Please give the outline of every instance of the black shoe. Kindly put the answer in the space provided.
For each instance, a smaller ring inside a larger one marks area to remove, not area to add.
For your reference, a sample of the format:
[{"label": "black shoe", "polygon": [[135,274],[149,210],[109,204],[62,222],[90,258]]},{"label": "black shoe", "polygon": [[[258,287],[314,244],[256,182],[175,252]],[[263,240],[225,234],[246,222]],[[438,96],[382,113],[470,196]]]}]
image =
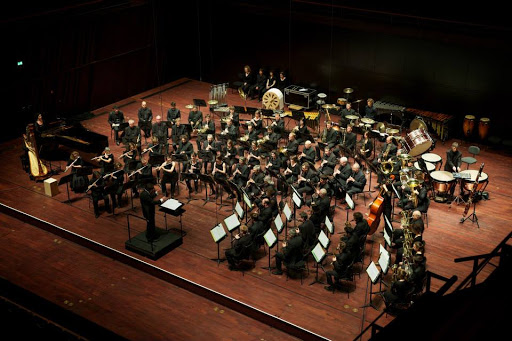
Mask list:
[{"label": "black shoe", "polygon": [[324,286],[324,289],[328,291],[334,292],[335,288],[333,286],[329,285],[330,286]]},{"label": "black shoe", "polygon": [[210,196],[216,195],[216,191],[214,189],[210,194]]},{"label": "black shoe", "polygon": [[282,275],[283,273],[283,271],[279,270],[276,270],[272,271],[272,274],[277,275]]}]

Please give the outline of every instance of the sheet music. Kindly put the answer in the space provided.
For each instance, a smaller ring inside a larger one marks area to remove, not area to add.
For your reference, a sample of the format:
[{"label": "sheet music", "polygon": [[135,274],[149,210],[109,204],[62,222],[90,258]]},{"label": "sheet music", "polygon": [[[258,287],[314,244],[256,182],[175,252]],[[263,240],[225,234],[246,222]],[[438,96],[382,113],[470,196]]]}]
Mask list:
[{"label": "sheet music", "polygon": [[240,218],[241,220],[244,216],[244,212],[239,202],[237,201],[236,205],[235,206],[235,210],[238,215]]},{"label": "sheet music", "polygon": [[288,205],[288,203],[286,203],[283,209],[283,213],[284,213],[288,221],[292,220],[291,219],[292,213]]},{"label": "sheet music", "polygon": [[251,208],[252,210],[252,204],[249,197],[248,198],[247,194],[244,193],[243,196],[244,201],[250,210]]},{"label": "sheet music", "polygon": [[326,216],[325,220],[325,224],[330,234],[334,234],[334,227],[333,225],[327,216]]},{"label": "sheet music", "polygon": [[264,235],[264,238],[269,248],[272,248],[276,242],[277,240],[276,236],[275,235],[272,230],[273,229],[269,229]]},{"label": "sheet music", "polygon": [[394,186],[395,185],[391,184],[392,188],[393,189],[396,196],[400,201],[401,198],[398,192]]},{"label": "sheet music", "polygon": [[347,205],[351,208],[349,209],[354,209],[355,205],[354,207],[354,203],[350,196],[347,194],[346,193],[346,198],[345,198]]},{"label": "sheet music", "polygon": [[174,211],[181,207],[184,204],[174,199],[169,199],[160,205],[160,206],[168,209]]},{"label": "sheet music", "polygon": [[282,233],[281,232],[283,228],[283,222],[279,213],[274,220],[275,225],[278,233]]},{"label": "sheet music", "polygon": [[383,273],[387,273],[389,265],[389,259],[390,261],[389,254],[390,253],[381,253],[381,254],[378,261],[379,264]]},{"label": "sheet music", "polygon": [[297,193],[293,192],[292,197],[293,201],[297,207],[298,208],[300,208],[302,205],[302,198],[297,195]]},{"label": "sheet music", "polygon": [[391,243],[391,239],[389,235],[388,236],[387,231],[388,230],[384,229],[384,238],[387,244],[390,246],[392,245]]},{"label": "sheet music", "polygon": [[326,254],[320,243],[317,243],[317,244],[311,252],[312,253],[314,257],[316,262],[319,263],[323,260]]},{"label": "sheet music", "polygon": [[210,231],[214,241],[217,243],[220,241],[227,235],[224,229],[222,224],[218,224],[218,225],[211,229]]},{"label": "sheet music", "polygon": [[373,260],[367,268],[366,271],[372,282],[373,283],[375,283],[379,277],[380,274],[379,270]]},{"label": "sheet music", "polygon": [[391,223],[387,217],[386,215],[383,215],[385,219],[386,224],[389,228],[389,229],[392,233],[394,230],[394,229]]},{"label": "sheet music", "polygon": [[231,232],[240,226],[240,223],[236,214],[234,213],[228,217],[224,219],[224,222],[229,232]]},{"label": "sheet music", "polygon": [[318,240],[325,249],[327,249],[330,243],[330,241],[326,234],[325,235],[324,231],[321,231],[319,235]]},{"label": "sheet music", "polygon": [[382,244],[379,244],[379,254],[382,254],[382,252],[386,251]]}]

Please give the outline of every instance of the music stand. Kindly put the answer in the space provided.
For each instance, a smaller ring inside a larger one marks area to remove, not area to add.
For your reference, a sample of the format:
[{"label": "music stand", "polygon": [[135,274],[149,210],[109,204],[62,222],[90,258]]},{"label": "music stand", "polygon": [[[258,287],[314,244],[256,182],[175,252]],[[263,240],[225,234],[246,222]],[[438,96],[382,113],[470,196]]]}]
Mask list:
[{"label": "music stand", "polygon": [[302,197],[298,192],[296,188],[292,185],[289,186],[293,189],[292,196],[292,200],[294,204],[294,210],[293,214],[294,222],[294,228],[296,225],[296,209],[299,208],[299,210],[302,206],[303,202]]},{"label": "music stand", "polygon": [[327,229],[329,234],[332,235],[334,234],[334,227],[333,223],[329,220],[328,216],[326,216],[325,221],[325,225]]},{"label": "music stand", "polygon": [[239,202],[237,200],[237,202],[234,209],[235,211],[238,215],[239,219],[243,219],[244,215],[244,212]]},{"label": "music stand", "polygon": [[387,245],[391,247],[392,243],[392,237],[394,229],[393,228],[392,224],[387,217],[388,216],[383,215],[385,219],[384,231],[384,238],[386,242]]},{"label": "music stand", "polygon": [[135,208],[135,206],[133,204],[133,190],[137,190],[136,188],[136,184],[135,180],[130,180],[123,184],[122,192],[124,193],[126,190],[131,189],[130,194],[131,209],[134,210]]},{"label": "music stand", "polygon": [[69,189],[69,185],[68,185],[71,180],[73,176],[73,173],[71,173],[64,176],[59,179],[58,186],[65,183],[66,184],[67,198],[68,198],[66,202],[65,200],[64,203],[71,203]]},{"label": "music stand", "polygon": [[237,113],[246,113],[246,111],[245,107],[240,106],[236,106],[235,104],[234,109],[236,110],[233,110]]},{"label": "music stand", "polygon": [[222,224],[219,223],[219,224],[210,229],[210,232],[214,241],[217,245],[217,258],[210,259],[217,262],[218,266],[222,262],[226,260],[227,259],[221,259],[220,256],[220,242],[225,239],[227,235]]},{"label": "music stand", "polygon": [[[354,204],[353,200],[351,199],[350,195],[346,194],[346,195],[345,199],[347,204],[349,207],[349,209],[354,210],[355,205]],[[349,210],[346,210],[347,215],[346,217],[346,221],[348,221],[349,217]]]},{"label": "music stand", "polygon": [[223,195],[224,187],[229,187],[229,186],[225,180],[221,178],[214,178],[214,180],[217,185],[217,191],[218,195],[220,198],[220,207],[225,206],[229,206],[229,204],[227,204],[223,203]]},{"label": "music stand", "polygon": [[[280,214],[279,214],[275,217],[274,222],[274,224],[276,228],[278,235],[282,232],[284,225]],[[277,246],[277,251],[279,250],[279,246]],[[278,239],[279,241],[279,238]]]},{"label": "music stand", "polygon": [[[181,173],[182,177],[182,180],[188,181],[186,180],[193,181],[194,181],[198,179],[198,175],[194,173],[190,173],[184,172],[185,173]],[[188,199],[187,204],[191,201],[197,200],[199,199],[193,198],[191,196],[191,191],[189,191],[187,201]]]},{"label": "music stand", "polygon": [[[473,205],[473,210],[472,214],[471,214],[466,217],[461,218],[460,223],[464,223],[467,220],[469,220],[474,223],[476,222],[477,223],[477,227],[479,228],[479,224],[477,215],[476,214],[476,205],[478,201],[473,199],[472,203]],[[481,192],[475,192],[475,198],[477,194],[481,196]],[[471,200],[471,197],[470,199],[467,200]],[[476,187],[476,184],[475,185]]]},{"label": "music stand", "polygon": [[168,229],[167,218],[167,214],[169,214],[176,217],[179,216],[180,218],[180,234],[182,238],[184,236],[183,229],[182,220],[182,216],[186,211],[182,208],[184,204],[177,200],[171,198],[162,203],[159,210],[160,211],[164,212],[165,227],[167,231]]},{"label": "music stand", "polygon": [[271,270],[275,268],[276,267],[271,267],[270,263],[271,261],[271,253],[270,251],[277,242],[278,241],[277,238],[273,232],[271,228],[269,228],[267,232],[263,236],[269,248],[269,252],[268,253],[269,257],[268,262],[268,267],[261,267],[264,269],[268,269],[270,274],[270,272]]},{"label": "music stand", "polygon": [[381,288],[379,284],[379,290],[380,291],[373,291],[373,287],[379,279],[381,277],[381,273],[374,262],[372,261],[367,268],[366,271],[369,277],[370,281],[370,301],[369,303],[362,306],[361,308],[370,307],[374,308],[374,309],[378,310],[378,309],[373,303],[373,295],[375,294],[379,294],[383,292],[380,288]]},{"label": "music stand", "polygon": [[193,99],[193,101],[194,105],[198,107],[198,109],[199,111],[200,107],[206,107],[207,105],[205,101],[206,100],[200,99]]},{"label": "music stand", "polygon": [[[227,184],[228,184],[230,188],[233,193],[236,193],[237,200],[241,199],[242,194],[237,184],[230,180],[227,180]],[[231,199],[232,203],[232,208],[235,209],[234,199],[235,201],[235,199],[233,194]],[[243,219],[243,215],[239,218]],[[237,203],[239,206],[238,202]],[[243,213],[243,209],[242,212]]]},{"label": "music stand", "polygon": [[327,254],[325,250],[323,248],[320,242],[318,242],[315,247],[311,250],[311,254],[313,255],[316,265],[316,272],[314,281],[308,285],[312,285],[316,283],[324,284],[326,284],[318,279],[319,268],[321,268],[325,273],[325,270],[321,264],[325,258]]},{"label": "music stand", "polygon": [[246,224],[247,223],[248,215],[248,211],[252,210],[252,207],[253,205],[250,199],[250,196],[246,193],[244,189],[242,187],[241,191],[242,193],[242,197],[245,204]]},{"label": "music stand", "polygon": [[158,155],[153,155],[149,157],[148,163],[151,165],[159,165],[163,164],[165,160],[165,156],[164,155],[160,155],[156,154]]},{"label": "music stand", "polygon": [[209,184],[215,185],[215,183],[211,175],[207,174],[198,174],[198,178],[205,184],[205,199],[201,199],[204,200],[203,207],[206,203],[211,202],[208,195],[208,190]]},{"label": "music stand", "polygon": [[285,223],[285,239],[287,236],[287,226],[289,221],[291,221],[292,217],[292,213],[290,207],[289,209],[288,203],[285,203],[285,205],[283,208],[283,213],[284,213],[286,218]]},{"label": "music stand", "polygon": [[237,229],[241,226],[241,224],[238,218],[236,213],[233,213],[233,214],[224,219],[224,223],[226,226],[226,227],[230,233],[231,237],[231,248],[233,245],[233,231]]}]

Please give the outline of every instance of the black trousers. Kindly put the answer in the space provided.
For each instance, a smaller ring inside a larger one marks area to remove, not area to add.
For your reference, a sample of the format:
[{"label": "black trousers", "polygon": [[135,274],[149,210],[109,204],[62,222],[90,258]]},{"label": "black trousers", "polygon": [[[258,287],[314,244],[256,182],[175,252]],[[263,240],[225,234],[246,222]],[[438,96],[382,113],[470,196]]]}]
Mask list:
[{"label": "black trousers", "polygon": [[110,202],[109,197],[105,192],[104,194],[98,195],[93,195],[92,198],[93,203],[94,211],[96,215],[99,214],[99,200],[103,199],[104,201],[105,207],[107,211],[110,211]]},{"label": "black trousers", "polygon": [[154,215],[153,217],[146,217],[147,221],[146,236],[147,240],[151,242],[156,239],[157,235],[156,234],[155,219]]},{"label": "black trousers", "polygon": [[161,187],[163,192],[166,197],[167,195],[167,184],[170,183],[171,187],[171,197],[174,197],[177,181],[177,176],[175,177],[165,174],[162,178],[161,183]]},{"label": "black trousers", "polygon": [[145,137],[149,137],[151,136],[151,132],[152,128],[151,122],[143,121],[139,121],[138,124],[139,128],[144,132]]}]

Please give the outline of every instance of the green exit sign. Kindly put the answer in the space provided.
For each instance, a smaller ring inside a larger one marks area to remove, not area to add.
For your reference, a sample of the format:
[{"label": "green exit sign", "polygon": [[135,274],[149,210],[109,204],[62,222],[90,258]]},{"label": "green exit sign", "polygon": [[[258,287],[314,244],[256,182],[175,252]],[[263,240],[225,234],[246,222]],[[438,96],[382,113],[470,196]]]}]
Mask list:
[{"label": "green exit sign", "polygon": [[17,64],[17,66],[23,66],[23,61],[18,61]]}]

